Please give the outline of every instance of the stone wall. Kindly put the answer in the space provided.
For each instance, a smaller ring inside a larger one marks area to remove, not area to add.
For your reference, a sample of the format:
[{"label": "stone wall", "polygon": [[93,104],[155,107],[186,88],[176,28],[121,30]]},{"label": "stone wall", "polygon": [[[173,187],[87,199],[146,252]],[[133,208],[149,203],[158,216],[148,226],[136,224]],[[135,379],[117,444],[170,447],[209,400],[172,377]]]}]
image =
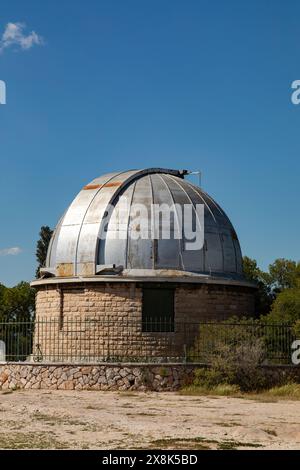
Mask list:
[{"label": "stone wall", "polygon": [[[110,390],[163,391],[175,391],[184,386],[192,383],[195,370],[201,366],[194,364],[162,364],[158,365],[148,364],[92,364],[86,365],[50,364],[9,363],[0,365],[0,390],[29,389],[72,390],[95,390],[106,391]],[[264,373],[268,379],[270,386],[283,384],[292,381],[300,383],[300,367],[294,366],[263,366]]]},{"label": "stone wall", "polygon": [[251,315],[254,311],[253,289],[240,286],[231,286],[215,284],[169,284],[175,288],[175,317],[176,327],[174,332],[147,332],[142,330],[142,301],[143,283],[107,283],[75,283],[69,284],[47,284],[38,288],[36,302],[36,317],[39,322],[36,329],[33,354],[40,354],[42,359],[53,361],[127,361],[142,360],[146,362],[148,357],[155,357],[165,361],[168,359],[177,362],[185,358],[186,351],[193,346],[195,338],[199,333],[198,322],[206,320],[220,320],[233,315]]},{"label": "stone wall", "polygon": [[[84,283],[82,284],[69,284],[47,285],[38,287],[36,299],[36,312],[38,318],[45,317],[73,316],[91,314],[111,321],[120,319],[141,320],[142,304],[142,283]],[[254,290],[248,287],[216,284],[169,284],[175,288],[175,316],[177,321],[199,321],[212,319],[219,320],[235,315],[240,316],[248,316],[254,314]]]},{"label": "stone wall", "polygon": [[89,365],[27,364],[8,363],[0,366],[0,389],[4,390],[9,389],[32,389],[87,390],[135,390],[174,391],[193,380],[193,376],[194,366],[184,365],[129,365],[116,364],[112,365],[102,364]]},{"label": "stone wall", "polygon": [[134,283],[130,284],[121,283],[115,284],[113,283],[73,284],[59,285],[46,285],[38,288],[36,298],[36,312],[37,318],[69,316],[97,315],[104,319],[112,321],[122,318],[131,319],[139,319],[141,316],[142,294],[142,289],[136,287]]},{"label": "stone wall", "polygon": [[250,288],[239,286],[212,284],[191,284],[177,287],[175,297],[175,307],[177,318],[184,319],[193,322],[215,320],[222,320],[234,316],[252,316],[254,313],[254,290]]}]

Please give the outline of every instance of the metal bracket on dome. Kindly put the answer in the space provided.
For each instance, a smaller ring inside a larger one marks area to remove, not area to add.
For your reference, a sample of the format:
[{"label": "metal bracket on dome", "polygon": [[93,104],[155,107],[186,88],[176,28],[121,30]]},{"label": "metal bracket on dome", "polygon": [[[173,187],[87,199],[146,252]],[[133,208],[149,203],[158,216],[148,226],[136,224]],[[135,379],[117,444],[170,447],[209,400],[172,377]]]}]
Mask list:
[{"label": "metal bracket on dome", "polygon": [[99,274],[104,275],[115,275],[119,274],[123,271],[124,267],[123,265],[119,265],[117,266],[114,264],[110,265],[97,265],[96,268],[96,274],[99,275]]},{"label": "metal bracket on dome", "polygon": [[189,174],[189,171],[185,169],[181,169],[183,170],[178,170],[178,176],[182,178],[184,178],[184,176]]},{"label": "metal bracket on dome", "polygon": [[187,172],[184,174],[193,175],[197,175],[198,177],[198,185],[201,189],[202,176],[202,172],[199,170],[192,171],[188,171],[184,170],[185,171]]},{"label": "metal bracket on dome", "polygon": [[43,278],[55,277],[56,273],[56,269],[54,268],[48,267],[46,268],[40,268],[39,271],[40,277]]}]

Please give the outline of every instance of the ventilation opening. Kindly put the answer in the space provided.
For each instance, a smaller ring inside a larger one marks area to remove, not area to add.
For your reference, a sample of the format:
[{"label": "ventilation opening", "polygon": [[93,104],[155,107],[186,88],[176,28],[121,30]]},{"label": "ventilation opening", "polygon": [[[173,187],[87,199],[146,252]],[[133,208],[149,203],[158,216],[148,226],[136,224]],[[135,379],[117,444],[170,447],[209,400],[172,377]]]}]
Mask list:
[{"label": "ventilation opening", "polygon": [[142,320],[142,332],[174,332],[174,289],[158,288],[143,288]]}]

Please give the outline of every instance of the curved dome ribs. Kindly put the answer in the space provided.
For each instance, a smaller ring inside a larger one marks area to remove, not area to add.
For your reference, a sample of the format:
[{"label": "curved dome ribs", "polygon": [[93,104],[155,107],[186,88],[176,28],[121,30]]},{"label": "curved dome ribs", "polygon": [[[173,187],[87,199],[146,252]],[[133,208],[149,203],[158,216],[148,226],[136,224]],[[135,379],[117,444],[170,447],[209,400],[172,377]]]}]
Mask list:
[{"label": "curved dome ribs", "polygon": [[128,178],[136,172],[132,171],[131,172],[111,173],[97,178],[83,188],[71,204],[68,209],[63,219],[59,230],[56,235],[57,241],[55,259],[55,263],[60,274],[65,275],[91,274],[95,272],[95,260],[99,230],[107,206],[117,190],[123,183]]},{"label": "curved dome ribs", "polygon": [[131,204],[129,211],[127,235],[128,234],[126,250],[126,260],[125,269],[154,269],[154,249],[150,235],[151,231],[151,219],[148,212],[146,214],[140,213],[140,222],[144,222],[140,228],[147,233],[141,233],[141,239],[136,239],[132,234],[139,229],[136,218],[137,212],[134,208],[138,209],[139,206],[149,208],[153,202],[153,197],[151,183],[151,176],[149,175],[137,179],[134,189]]},{"label": "curved dome ribs", "polygon": [[[98,189],[99,182],[96,184],[94,184],[95,190],[95,194],[92,194],[92,197],[85,211],[80,226],[77,241],[75,252],[74,269],[75,267],[75,275],[77,274],[78,254],[79,245],[82,233],[86,218],[88,215],[93,203],[95,199],[99,194],[102,188],[102,184]],[[104,183],[103,182],[103,186],[107,185],[124,172],[120,172],[122,173],[113,174],[110,178],[108,174],[107,176],[108,176]]]},{"label": "curved dome ribs", "polygon": [[[174,218],[173,225],[170,227],[174,242],[173,245],[174,252],[169,262],[171,262],[171,268],[176,269],[176,267],[172,261],[175,253],[178,258],[178,264],[177,269],[185,270],[183,255],[184,244],[183,235],[183,225],[181,221],[181,215],[178,215],[177,206],[175,205],[177,202],[174,196],[174,194],[165,178],[165,175],[159,175],[159,177],[163,182],[165,186],[170,199],[170,206],[174,206]],[[166,201],[160,201],[161,204]],[[164,247],[162,247],[162,252],[164,251]],[[176,239],[176,235],[178,236],[178,240]],[[160,243],[159,239],[157,243]],[[175,223],[176,225],[176,231],[175,228]]]},{"label": "curved dome ribs", "polygon": [[[181,203],[188,204],[192,205],[195,219],[196,219],[196,229],[197,225],[200,231],[201,229],[201,223],[196,209],[196,205],[200,202],[195,200],[192,193],[190,192],[190,188],[187,184],[187,188],[183,185],[181,180],[176,179],[166,174],[166,178],[169,180],[169,184],[172,189],[173,193],[176,195],[174,199],[176,203]],[[194,270],[204,272],[204,255],[203,249],[199,250],[191,251],[185,250],[183,246],[183,265],[187,267],[187,270]],[[185,197],[184,203],[182,200],[182,193],[184,193]],[[180,191],[175,189],[176,186],[180,188]],[[186,241],[183,237],[183,242],[185,245]],[[180,196],[178,201],[176,196]]]},{"label": "curved dome ribs", "polygon": [[[141,170],[132,170],[107,174],[95,179],[81,190],[58,223],[50,243],[47,258],[47,269],[57,276],[84,276],[95,275],[101,266],[114,265],[122,265],[125,270],[173,270],[232,278],[243,278],[242,261],[240,247],[234,228],[222,208],[208,195],[198,187],[183,178],[183,172],[157,168]],[[184,212],[179,210],[186,204],[192,207],[193,221],[193,230],[201,224],[196,208],[197,204],[204,205],[204,235],[205,243],[202,249],[188,249],[189,238],[185,232],[181,223]],[[153,204],[160,205],[165,204],[175,209],[170,224],[170,238],[161,237],[162,222],[153,217]],[[145,207],[146,211],[137,217],[137,206]],[[138,238],[131,235],[140,230],[148,231]],[[125,195],[127,203],[125,211],[123,203]],[[109,207],[114,207],[110,213]]]}]

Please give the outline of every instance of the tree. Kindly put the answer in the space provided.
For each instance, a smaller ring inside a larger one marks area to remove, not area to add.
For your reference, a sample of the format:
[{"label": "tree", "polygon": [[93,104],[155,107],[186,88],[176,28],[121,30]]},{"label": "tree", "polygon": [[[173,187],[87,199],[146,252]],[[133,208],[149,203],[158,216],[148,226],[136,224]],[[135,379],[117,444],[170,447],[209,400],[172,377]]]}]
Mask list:
[{"label": "tree", "polygon": [[39,239],[37,243],[36,253],[36,257],[38,264],[38,266],[36,272],[36,276],[38,279],[39,275],[39,272],[40,268],[45,266],[46,259],[47,255],[47,252],[49,245],[53,232],[50,228],[49,226],[42,226],[39,233],[40,238]]},{"label": "tree", "polygon": [[2,284],[0,284],[0,319],[4,317],[3,316],[5,311],[4,301],[4,297],[6,289],[6,287]]},{"label": "tree", "polygon": [[272,306],[271,312],[267,316],[267,320],[273,322],[281,322],[294,324],[300,320],[300,282],[298,286],[288,289],[284,290],[278,294]]},{"label": "tree", "polygon": [[0,339],[5,342],[7,359],[14,361],[25,361],[32,352],[32,344],[34,331],[35,297],[35,290],[31,288],[29,283],[25,282],[21,282],[17,286],[10,288],[0,285]]},{"label": "tree", "polygon": [[263,274],[257,264],[257,261],[246,256],[244,256],[243,259],[243,268],[244,274],[247,280],[254,282],[259,282],[263,279]]},{"label": "tree", "polygon": [[255,294],[255,310],[257,316],[263,315],[269,313],[274,297],[270,284],[270,278],[269,274],[261,270],[257,265],[257,261],[246,256],[243,259],[243,268],[246,279],[253,283],[257,285],[257,290]]},{"label": "tree", "polygon": [[3,321],[28,321],[32,320],[34,316],[35,302],[35,290],[31,288],[29,283],[23,281],[14,287],[10,288],[0,285],[0,300],[1,304],[0,315],[0,320]]},{"label": "tree", "polygon": [[300,279],[300,262],[296,263],[298,262],[282,258],[274,260],[274,263],[269,266],[270,278],[270,284],[272,285],[272,289],[276,292],[280,292],[285,289],[294,288],[297,284],[297,280]]}]

